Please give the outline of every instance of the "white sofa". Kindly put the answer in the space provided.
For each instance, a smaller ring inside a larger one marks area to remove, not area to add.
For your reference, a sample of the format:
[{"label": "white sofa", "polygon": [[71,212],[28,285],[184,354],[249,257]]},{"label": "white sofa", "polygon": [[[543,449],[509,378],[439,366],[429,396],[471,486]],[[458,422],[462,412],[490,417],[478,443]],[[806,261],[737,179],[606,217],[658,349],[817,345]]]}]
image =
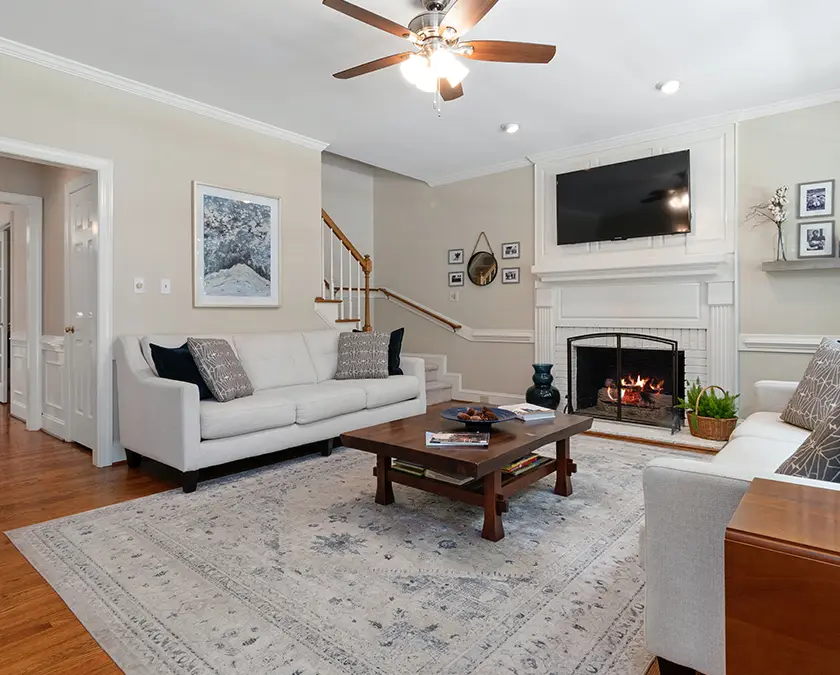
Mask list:
[{"label": "white sofa", "polygon": [[724,537],[726,528],[753,478],[758,477],[810,485],[826,489],[840,489],[840,484],[775,474],[778,468],[811,433],[783,422],[779,416],[797,387],[797,382],[761,381],[756,384],[758,405],[762,411],[751,415],[737,427],[728,444],[710,461],[674,457],[655,459],[644,471],[645,530],[641,541],[647,584],[645,631],[648,650],[662,659],[711,675],[725,674]]},{"label": "white sofa", "polygon": [[255,395],[225,403],[212,400],[200,400],[197,385],[157,377],[151,356],[150,343],[170,348],[184,344],[186,335],[120,336],[115,346],[120,442],[126,450],[130,465],[137,465],[142,457],[151,458],[182,471],[184,492],[194,491],[199,469],[315,442],[328,441],[326,455],[331,450],[333,439],[348,431],[426,413],[425,366],[422,359],[402,357],[400,365],[405,375],[371,380],[335,380],[339,332],[332,330],[307,332],[219,335],[232,345],[255,389]]}]

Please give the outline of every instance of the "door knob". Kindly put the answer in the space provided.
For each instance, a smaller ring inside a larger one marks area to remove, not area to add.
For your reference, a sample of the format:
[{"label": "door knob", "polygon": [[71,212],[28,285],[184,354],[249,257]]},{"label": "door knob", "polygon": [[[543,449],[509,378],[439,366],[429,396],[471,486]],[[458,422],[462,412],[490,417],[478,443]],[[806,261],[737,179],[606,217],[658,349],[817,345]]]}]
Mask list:
[{"label": "door knob", "polygon": [[74,334],[75,332],[75,327],[72,325],[65,327],[64,332],[67,333]]}]

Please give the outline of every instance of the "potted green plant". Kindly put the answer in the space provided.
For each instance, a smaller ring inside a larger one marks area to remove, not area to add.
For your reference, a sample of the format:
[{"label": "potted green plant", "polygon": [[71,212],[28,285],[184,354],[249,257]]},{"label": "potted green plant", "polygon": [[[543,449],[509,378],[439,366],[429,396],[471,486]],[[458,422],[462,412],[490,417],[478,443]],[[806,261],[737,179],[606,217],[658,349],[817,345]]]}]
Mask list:
[{"label": "potted green plant", "polygon": [[[685,410],[688,420],[691,434],[696,437],[717,441],[727,441],[738,423],[737,413],[738,409],[737,401],[739,394],[733,395],[716,385],[703,387],[699,378],[693,383],[686,381],[687,389],[685,398],[678,398],[677,408]],[[719,390],[721,395],[717,394],[715,390]]]}]

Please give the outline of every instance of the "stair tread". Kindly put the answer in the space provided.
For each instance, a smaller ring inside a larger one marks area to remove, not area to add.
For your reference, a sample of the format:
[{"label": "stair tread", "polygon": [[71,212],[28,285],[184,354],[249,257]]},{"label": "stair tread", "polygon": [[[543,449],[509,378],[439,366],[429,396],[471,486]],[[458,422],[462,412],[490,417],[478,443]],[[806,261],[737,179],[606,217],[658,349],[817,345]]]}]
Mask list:
[{"label": "stair tread", "polygon": [[426,391],[433,390],[451,389],[452,385],[442,381],[426,381]]},{"label": "stair tread", "polygon": [[434,364],[426,364],[425,367],[425,371],[428,372],[435,371],[439,370],[439,366]]}]

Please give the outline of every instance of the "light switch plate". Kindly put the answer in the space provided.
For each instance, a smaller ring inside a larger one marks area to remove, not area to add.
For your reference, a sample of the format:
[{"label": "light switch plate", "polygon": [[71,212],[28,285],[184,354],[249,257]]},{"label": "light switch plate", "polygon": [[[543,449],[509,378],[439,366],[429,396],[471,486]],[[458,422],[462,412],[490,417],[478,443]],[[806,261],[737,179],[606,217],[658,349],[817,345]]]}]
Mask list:
[{"label": "light switch plate", "polygon": [[160,282],[160,294],[171,294],[171,283],[170,279],[163,278]]},{"label": "light switch plate", "polygon": [[460,300],[460,292],[458,291],[450,291],[449,294],[449,298],[450,302],[459,302]]},{"label": "light switch plate", "polygon": [[146,291],[145,282],[144,278],[134,278],[134,293],[145,293]]}]

